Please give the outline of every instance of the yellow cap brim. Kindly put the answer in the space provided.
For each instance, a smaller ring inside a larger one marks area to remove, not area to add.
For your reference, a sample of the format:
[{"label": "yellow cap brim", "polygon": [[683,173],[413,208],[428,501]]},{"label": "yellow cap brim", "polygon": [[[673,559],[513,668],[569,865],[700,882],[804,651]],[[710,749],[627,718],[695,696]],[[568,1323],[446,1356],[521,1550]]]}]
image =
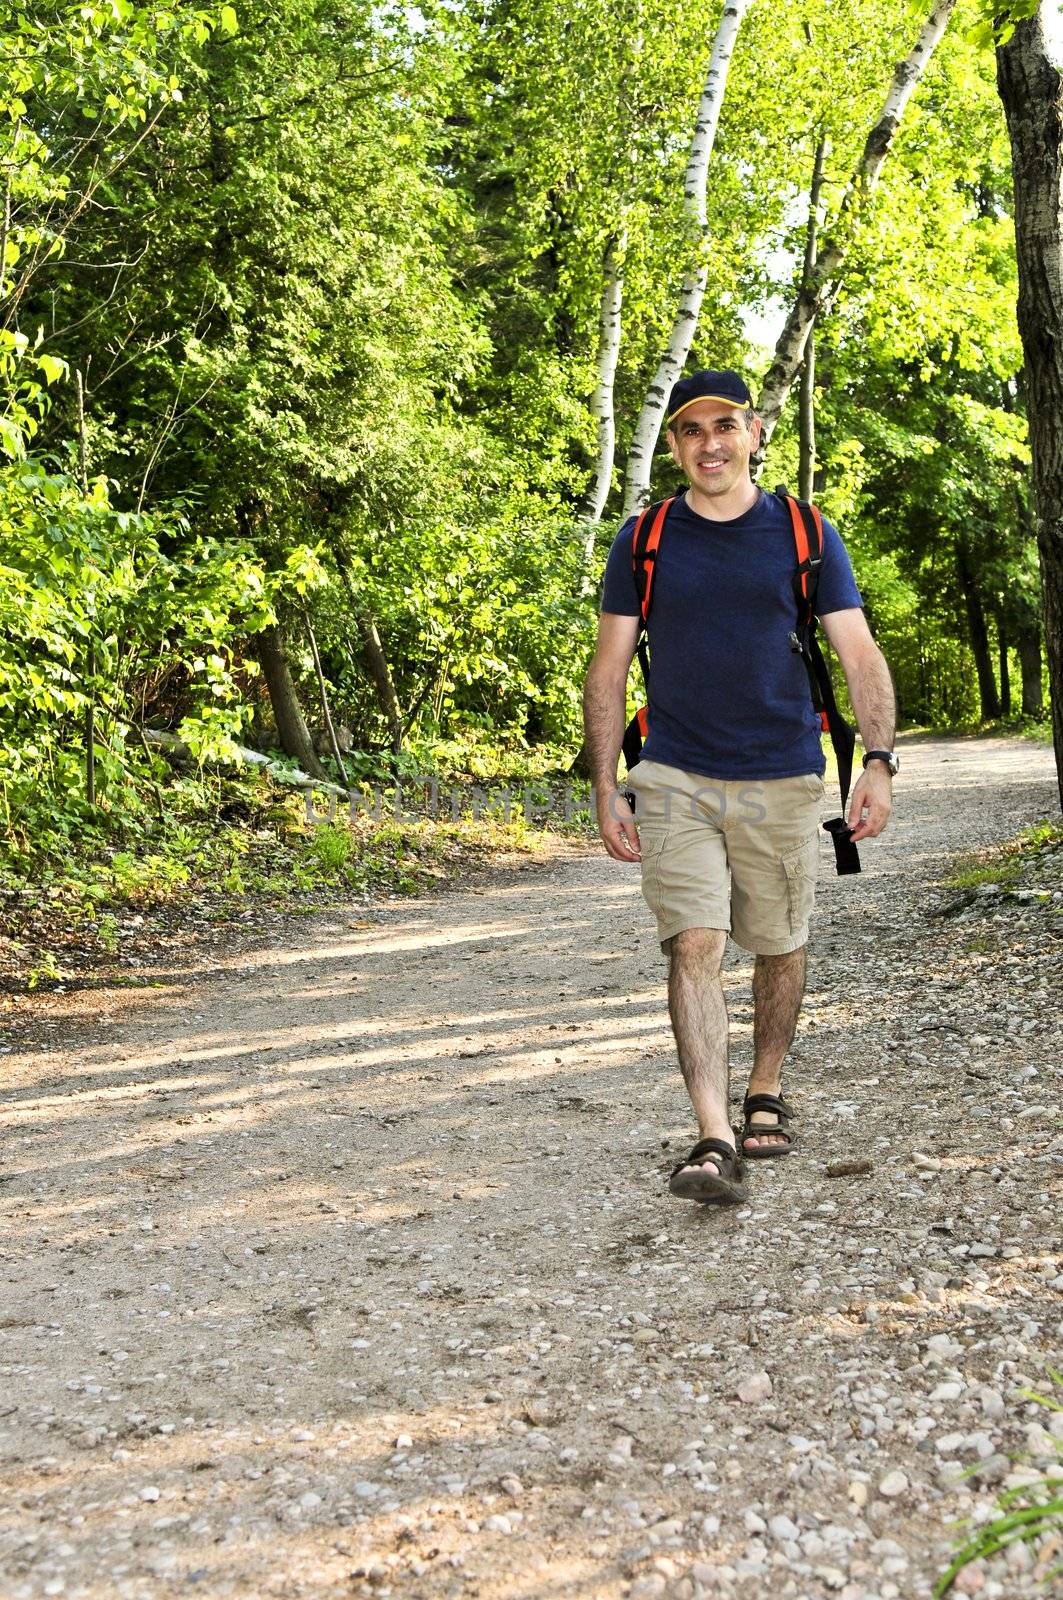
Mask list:
[{"label": "yellow cap brim", "polygon": [[690,407],[705,401],[715,401],[726,405],[734,409],[744,411],[751,409],[751,402],[737,402],[729,397],[710,394],[697,396],[682,405],[666,419],[669,425],[680,415]]}]

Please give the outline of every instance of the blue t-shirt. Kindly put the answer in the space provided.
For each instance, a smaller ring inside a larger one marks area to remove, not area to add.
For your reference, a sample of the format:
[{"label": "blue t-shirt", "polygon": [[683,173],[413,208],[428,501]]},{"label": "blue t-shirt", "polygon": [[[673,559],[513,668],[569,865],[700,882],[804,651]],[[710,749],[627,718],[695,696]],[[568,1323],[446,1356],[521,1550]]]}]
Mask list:
[{"label": "blue t-shirt", "polygon": [[[760,780],[824,772],[820,720],[812,705],[806,667],[788,641],[797,619],[794,583],[797,561],[790,512],[781,498],[761,490],[756,505],[737,519],[719,522],[696,514],[681,495],[670,507],[657,554],[648,631],[652,668],[644,758],[718,780]],[[836,530],[824,520],[824,544],[816,604],[818,615],[862,606],[848,554]],[[604,579],[601,611],[629,616],[640,614],[632,567],[632,517],[624,524],[611,547]]]}]

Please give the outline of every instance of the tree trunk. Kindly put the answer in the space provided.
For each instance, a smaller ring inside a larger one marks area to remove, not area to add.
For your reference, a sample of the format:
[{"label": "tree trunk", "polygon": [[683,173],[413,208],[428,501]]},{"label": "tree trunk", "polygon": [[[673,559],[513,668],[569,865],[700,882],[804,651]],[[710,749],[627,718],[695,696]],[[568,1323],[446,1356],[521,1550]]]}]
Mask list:
[{"label": "tree trunk", "polygon": [[1000,715],[1000,707],[985,615],[965,540],[961,538],[956,543],[957,569],[967,616],[970,642],[975,661],[979,687],[981,716],[983,721],[996,720]]},{"label": "tree trunk", "polygon": [[936,0],[910,54],[896,66],[881,115],[868,134],[863,151],[844,194],[831,237],[820,252],[815,269],[797,297],[778,340],[771,368],[764,380],[757,409],[763,420],[762,450],[770,438],[801,365],[808,337],[816,318],[827,311],[836,293],[848,252],[851,227],[866,196],[873,190],[910,98],[944,32],[957,0]]},{"label": "tree trunk", "polygon": [[706,188],[708,167],[723,101],[731,55],[743,19],[752,0],[725,0],[698,109],[694,136],[685,174],[684,203],[690,226],[692,263],[684,277],[672,333],[648,391],[638,419],[627,462],[623,514],[626,519],[648,502],[653,455],[669,393],[684,368],[696,331],[707,280],[704,250],[707,227]]},{"label": "tree trunk", "polygon": [[1035,621],[1019,629],[1017,636],[1017,645],[1022,681],[1022,715],[1040,719],[1043,714],[1042,663],[1040,629]]},{"label": "tree trunk", "polygon": [[294,681],[288,664],[283,635],[279,625],[273,624],[255,635],[255,642],[269,693],[281,747],[285,754],[297,760],[306,772],[317,778],[326,779],[327,775],[318,759],[303,715]]},{"label": "tree trunk", "polygon": [[1007,627],[1002,612],[998,611],[997,616],[998,650],[1000,690],[999,694],[1001,715],[1007,718],[1011,713],[1011,694],[1008,652],[1009,641]]},{"label": "tree trunk", "polygon": [[1043,0],[1038,14],[1016,25],[1010,38],[997,49],[997,83],[1010,134],[1015,198],[1015,222],[1019,285],[1018,323],[1024,349],[1027,404],[1031,442],[1033,496],[1042,580],[1044,624],[1060,802],[1063,806],[1063,220],[1060,213],[1063,202],[1063,52],[1059,14],[1052,0]]},{"label": "tree trunk", "polygon": [[318,685],[321,708],[332,753],[344,785],[349,785],[349,780],[340,750],[330,709],[325,678],[315,633],[308,613],[304,611],[304,619],[313,658]]},{"label": "tree trunk", "polygon": [[598,452],[594,476],[580,510],[580,518],[585,523],[583,561],[584,584],[588,586],[593,562],[596,529],[601,520],[611,486],[615,452],[614,385],[621,341],[623,282],[623,261],[627,235],[622,231],[608,246],[604,261],[604,279],[601,299],[596,387],[592,396],[591,410],[597,421]]},{"label": "tree trunk", "polygon": [[396,756],[401,752],[404,729],[404,720],[399,699],[385,651],[374,619],[361,602],[345,561],[334,551],[334,558],[349,599],[361,643],[363,664],[376,692],[378,704],[387,722],[390,746]]},{"label": "tree trunk", "polygon": [[[809,332],[801,372],[799,396],[799,465],[798,496],[805,501],[812,501],[814,493],[815,457],[815,352],[813,335]],[[810,282],[816,264],[820,205],[827,141],[821,137],[816,146],[810,192],[802,277],[802,289]]]}]

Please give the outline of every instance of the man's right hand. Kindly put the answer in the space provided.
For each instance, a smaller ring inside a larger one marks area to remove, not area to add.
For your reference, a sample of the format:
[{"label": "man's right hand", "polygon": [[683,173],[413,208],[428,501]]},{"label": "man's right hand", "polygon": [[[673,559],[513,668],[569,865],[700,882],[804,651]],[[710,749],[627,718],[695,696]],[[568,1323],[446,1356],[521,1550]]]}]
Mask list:
[{"label": "man's right hand", "polygon": [[631,803],[616,787],[597,795],[597,813],[599,830],[608,854],[616,860],[629,863],[641,860],[640,842]]}]

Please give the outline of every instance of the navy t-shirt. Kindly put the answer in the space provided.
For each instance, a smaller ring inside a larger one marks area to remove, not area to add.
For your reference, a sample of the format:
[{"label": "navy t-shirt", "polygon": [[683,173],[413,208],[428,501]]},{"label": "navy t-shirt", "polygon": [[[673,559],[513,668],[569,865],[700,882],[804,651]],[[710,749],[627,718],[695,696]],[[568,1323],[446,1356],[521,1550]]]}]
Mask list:
[{"label": "navy t-shirt", "polygon": [[[797,619],[794,583],[797,562],[791,516],[783,499],[761,490],[756,505],[737,519],[719,522],[696,514],[681,495],[670,507],[658,549],[648,630],[652,670],[645,758],[718,780],[768,779],[824,772],[819,716],[812,707],[806,667],[788,641]],[[818,615],[862,606],[848,554],[836,530],[824,520],[824,545],[816,605]],[[601,611],[630,616],[640,614],[632,567],[632,517],[624,524],[611,547],[604,579]]]}]

